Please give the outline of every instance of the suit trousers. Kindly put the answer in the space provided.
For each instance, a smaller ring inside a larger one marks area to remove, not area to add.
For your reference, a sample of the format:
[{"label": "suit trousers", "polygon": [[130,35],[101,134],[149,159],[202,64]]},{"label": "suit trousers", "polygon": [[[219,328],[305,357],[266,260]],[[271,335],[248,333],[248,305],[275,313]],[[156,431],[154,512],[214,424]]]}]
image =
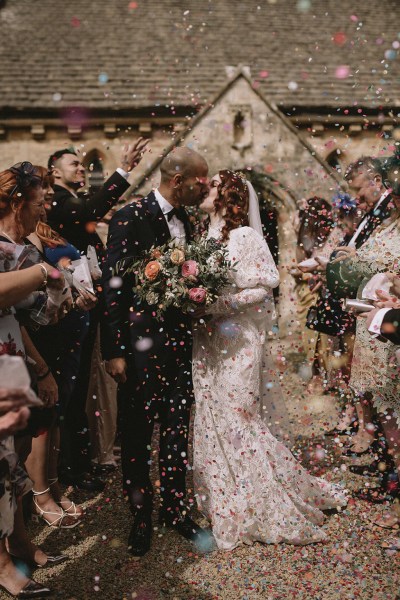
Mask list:
[{"label": "suit trousers", "polygon": [[[137,372],[132,364],[128,366],[128,378],[126,383],[119,386],[118,400],[119,416],[119,428],[121,436],[121,451],[124,494],[128,495],[132,513],[143,507],[150,512],[152,508],[153,488],[150,478],[150,471],[152,460],[151,446],[155,420],[160,422],[159,462],[159,472],[161,509],[172,514],[183,508],[186,491],[186,474],[188,463],[188,442],[190,418],[190,411],[193,400],[190,357],[186,348],[177,361],[174,373],[168,372],[163,375],[161,370],[159,393],[150,401],[145,381],[139,382]],[[149,386],[153,391],[156,387],[149,382]]]}]

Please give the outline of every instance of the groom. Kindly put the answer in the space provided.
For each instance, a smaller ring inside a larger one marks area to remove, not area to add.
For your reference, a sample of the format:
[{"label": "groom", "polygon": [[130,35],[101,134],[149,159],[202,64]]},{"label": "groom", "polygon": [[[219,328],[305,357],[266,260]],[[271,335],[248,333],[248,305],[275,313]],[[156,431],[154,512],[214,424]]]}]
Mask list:
[{"label": "groom", "polygon": [[187,539],[195,540],[201,530],[190,518],[185,503],[185,477],[188,460],[188,438],[190,411],[193,397],[191,377],[191,357],[192,347],[190,319],[176,309],[170,308],[161,321],[157,320],[149,306],[143,305],[132,291],[133,277],[114,277],[114,271],[119,260],[140,256],[144,250],[164,244],[174,237],[182,243],[191,240],[191,227],[184,207],[198,205],[208,192],[208,166],[203,157],[187,147],[177,147],[161,163],[161,182],[159,188],[140,201],[133,202],[117,212],[110,223],[107,247],[107,255],[103,270],[103,281],[106,304],[106,316],[102,339],[103,356],[107,361],[107,371],[119,384],[119,399],[123,484],[134,519],[128,542],[129,551],[135,556],[143,556],[150,548],[152,524],[151,520],[153,493],[150,476],[152,434],[155,420],[160,422],[159,466],[160,474],[160,523],[176,530]]}]

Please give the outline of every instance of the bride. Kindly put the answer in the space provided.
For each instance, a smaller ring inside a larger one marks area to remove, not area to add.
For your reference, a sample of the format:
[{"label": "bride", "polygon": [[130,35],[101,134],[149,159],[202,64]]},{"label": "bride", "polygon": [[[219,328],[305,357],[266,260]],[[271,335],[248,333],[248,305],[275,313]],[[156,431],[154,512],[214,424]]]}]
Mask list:
[{"label": "bride", "polygon": [[346,505],[346,494],[339,487],[308,474],[285,446],[272,435],[270,427],[283,417],[283,408],[271,405],[279,395],[277,379],[268,364],[269,345],[266,338],[272,325],[274,310],[272,291],[279,283],[279,275],[268,247],[263,238],[257,197],[251,185],[234,172],[223,170],[213,177],[209,194],[200,207],[210,218],[208,236],[219,240],[226,245],[233,268],[231,274],[232,284],[208,310],[210,316],[204,325],[199,325],[194,332],[193,365],[193,378],[196,406],[194,429],[194,476],[196,496],[199,508],[211,522],[218,549],[230,550],[242,543],[249,544],[253,542],[307,544],[323,541],[327,535],[320,527],[325,519],[322,511]]}]

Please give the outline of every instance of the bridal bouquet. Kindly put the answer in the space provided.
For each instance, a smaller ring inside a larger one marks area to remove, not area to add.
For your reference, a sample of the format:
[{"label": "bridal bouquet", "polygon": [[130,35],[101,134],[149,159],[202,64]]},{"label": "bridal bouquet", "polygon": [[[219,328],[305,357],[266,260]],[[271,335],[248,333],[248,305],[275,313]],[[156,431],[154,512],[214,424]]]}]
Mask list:
[{"label": "bridal bouquet", "polygon": [[127,266],[125,261],[120,262],[117,269],[117,274],[133,274],[135,278],[134,293],[149,306],[154,306],[157,318],[161,318],[162,314],[170,307],[181,309],[185,313],[189,313],[199,307],[207,307],[215,302],[221,289],[229,283],[229,272],[233,267],[227,257],[227,249],[214,239],[201,238],[198,242],[191,242],[184,246],[177,245],[174,241],[159,247],[153,247],[142,257],[133,261]]}]

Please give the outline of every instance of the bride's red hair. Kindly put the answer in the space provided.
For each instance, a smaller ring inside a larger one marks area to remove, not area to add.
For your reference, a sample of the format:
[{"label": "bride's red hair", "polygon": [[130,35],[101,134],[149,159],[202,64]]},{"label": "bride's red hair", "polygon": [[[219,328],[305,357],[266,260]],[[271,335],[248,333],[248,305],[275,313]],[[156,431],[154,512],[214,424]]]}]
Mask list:
[{"label": "bride's red hair", "polygon": [[225,224],[222,230],[222,240],[225,241],[228,239],[230,231],[241,226],[248,226],[249,194],[245,181],[241,176],[234,172],[229,170],[221,170],[218,174],[222,182],[218,186],[218,195],[214,202],[215,212],[222,212],[225,220]]}]

